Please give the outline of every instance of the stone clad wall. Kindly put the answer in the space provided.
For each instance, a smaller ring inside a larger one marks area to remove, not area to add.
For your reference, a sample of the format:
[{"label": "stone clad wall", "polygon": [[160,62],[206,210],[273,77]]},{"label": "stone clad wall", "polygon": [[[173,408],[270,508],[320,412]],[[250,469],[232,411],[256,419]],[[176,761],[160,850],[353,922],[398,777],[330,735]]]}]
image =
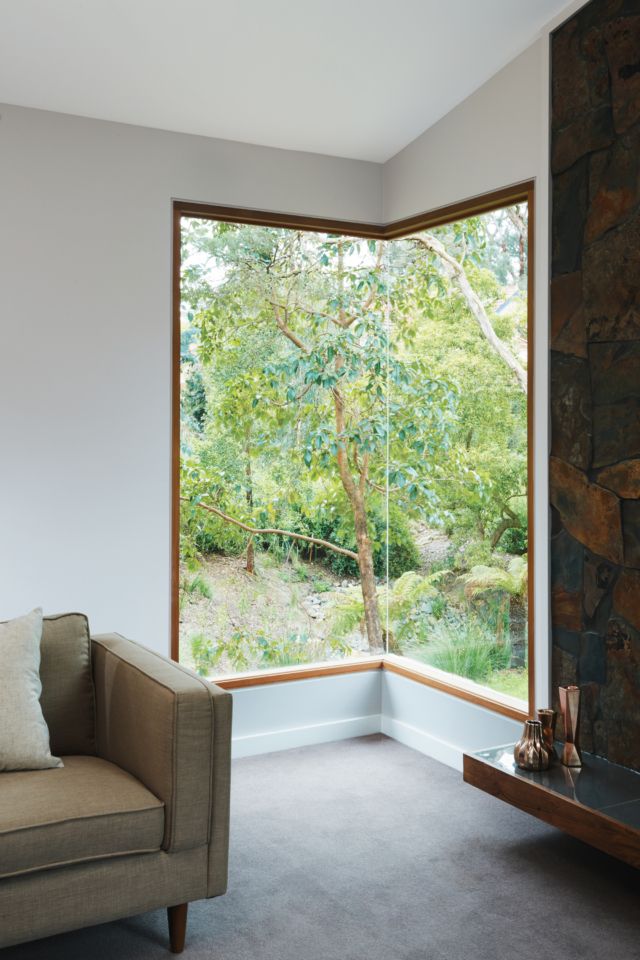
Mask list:
[{"label": "stone clad wall", "polygon": [[552,172],[551,404],[552,443],[550,477],[553,522],[551,548],[553,654],[553,684],[579,683],[583,691],[582,746],[614,761],[640,770],[640,0],[593,0],[552,36],[551,166]]}]

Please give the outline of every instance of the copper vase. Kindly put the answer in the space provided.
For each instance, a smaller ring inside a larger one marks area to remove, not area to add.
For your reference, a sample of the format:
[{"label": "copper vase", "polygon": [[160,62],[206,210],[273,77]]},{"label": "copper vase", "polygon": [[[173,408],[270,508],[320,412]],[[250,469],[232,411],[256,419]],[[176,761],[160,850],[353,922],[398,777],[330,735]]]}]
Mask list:
[{"label": "copper vase", "polygon": [[514,748],[514,757],[517,765],[522,769],[532,771],[539,771],[548,770],[550,763],[550,754],[543,740],[542,725],[539,720],[526,720],[524,727],[523,735]]},{"label": "copper vase", "polygon": [[542,734],[544,743],[550,755],[550,764],[557,760],[557,756],[554,744],[555,739],[556,713],[553,709],[537,709],[537,717],[542,725]]},{"label": "copper vase", "polygon": [[580,699],[580,688],[573,685],[566,687],[559,687],[560,708],[563,717],[565,736],[565,742],[561,758],[563,764],[570,767],[582,767],[582,762],[578,742]]}]

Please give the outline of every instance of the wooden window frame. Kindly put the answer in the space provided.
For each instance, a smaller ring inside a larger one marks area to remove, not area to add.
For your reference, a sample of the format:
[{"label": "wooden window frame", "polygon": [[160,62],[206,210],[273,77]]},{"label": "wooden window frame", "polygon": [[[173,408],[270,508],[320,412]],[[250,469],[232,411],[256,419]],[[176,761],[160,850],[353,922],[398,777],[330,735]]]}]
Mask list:
[{"label": "wooden window frame", "polygon": [[[534,570],[534,465],[533,458],[535,381],[534,376],[534,234],[535,190],[534,181],[530,180],[410,217],[384,224],[375,224],[293,215],[180,200],[174,200],[172,205],[173,227],[172,277],[171,476],[171,657],[177,661],[179,653],[180,409],[180,314],[181,218],[186,217],[339,234],[370,239],[400,239],[424,229],[432,228],[523,202],[528,204],[527,362],[528,376],[527,405],[527,506],[529,571]],[[406,658],[388,654],[374,657],[242,674],[214,679],[219,686],[230,689],[323,676],[382,669],[401,675],[517,720],[533,715],[535,705],[534,576],[528,577],[528,711],[520,709],[508,695],[493,694],[462,678],[448,679],[449,675]]]}]

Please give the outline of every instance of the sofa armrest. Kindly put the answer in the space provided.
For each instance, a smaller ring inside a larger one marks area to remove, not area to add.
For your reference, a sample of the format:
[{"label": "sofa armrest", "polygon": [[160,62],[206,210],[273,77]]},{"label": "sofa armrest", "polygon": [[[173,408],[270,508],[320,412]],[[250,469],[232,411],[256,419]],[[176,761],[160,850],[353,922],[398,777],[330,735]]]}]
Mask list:
[{"label": "sofa armrest", "polygon": [[165,829],[163,847],[168,853],[209,844],[209,896],[223,891],[226,878],[228,839],[231,724],[231,696],[183,667],[117,634],[92,636],[92,653],[96,699],[98,755],[128,771],[165,803]]}]

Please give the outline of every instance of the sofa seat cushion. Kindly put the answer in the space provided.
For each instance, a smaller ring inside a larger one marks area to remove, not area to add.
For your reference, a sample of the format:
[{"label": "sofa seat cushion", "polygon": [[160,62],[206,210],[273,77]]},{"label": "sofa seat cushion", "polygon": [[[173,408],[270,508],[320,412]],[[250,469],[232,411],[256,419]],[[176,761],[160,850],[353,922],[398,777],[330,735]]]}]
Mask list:
[{"label": "sofa seat cushion", "polygon": [[164,831],[164,805],[135,778],[114,764],[93,756],[64,756],[64,768],[46,770],[6,772],[0,773],[0,878],[96,859],[160,850]]}]

